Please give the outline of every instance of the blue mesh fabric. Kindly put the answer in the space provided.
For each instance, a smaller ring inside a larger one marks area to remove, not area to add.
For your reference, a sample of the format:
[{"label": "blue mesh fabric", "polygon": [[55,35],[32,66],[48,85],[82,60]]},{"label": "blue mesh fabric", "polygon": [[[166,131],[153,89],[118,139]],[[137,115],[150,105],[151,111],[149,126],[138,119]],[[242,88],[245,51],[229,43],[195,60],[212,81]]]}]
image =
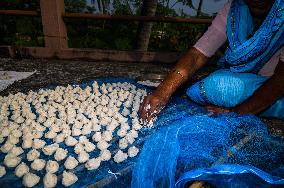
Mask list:
[{"label": "blue mesh fabric", "polygon": [[[98,183],[98,187],[129,187],[131,180],[131,170],[135,163],[137,158],[128,158],[128,160],[118,164],[111,160],[107,162],[102,162],[100,168],[96,170],[88,171],[83,164],[80,165],[73,170],[79,180],[71,186],[73,188],[84,187]],[[151,134],[161,127],[173,121],[188,115],[205,113],[205,111],[197,105],[191,103],[184,99],[178,98],[174,98],[164,111],[165,115],[161,115],[158,121],[157,121],[152,129],[145,128],[139,133],[139,137],[133,144],[141,150],[144,142]],[[23,187],[21,178],[16,177],[14,174],[14,168],[6,168],[7,173],[4,177],[0,178],[0,187]],[[148,90],[146,87],[136,83],[136,81],[124,78],[102,78],[96,80],[99,85],[109,83],[127,82],[133,84],[138,88]],[[64,160],[60,162],[60,169],[56,174],[58,177],[58,182],[57,187],[64,187],[61,183],[63,170],[64,170]],[[117,150],[119,137],[114,135],[114,139],[109,149],[114,154]],[[65,143],[60,143],[60,147],[68,150],[68,155],[77,157],[73,150],[75,148],[66,146]],[[45,170],[40,171],[38,172],[31,170],[31,172],[36,174],[41,177],[41,182],[35,186],[37,187],[43,187],[42,179],[45,174]],[[22,161],[29,165],[32,163],[26,160],[26,155],[29,150],[27,148],[22,156]],[[40,159],[53,160],[53,156],[47,156],[41,153]],[[90,153],[90,158],[97,157],[100,151],[96,150]],[[85,83],[79,85],[82,89],[87,86],[91,86],[93,82]],[[0,153],[0,165],[3,165],[5,154]],[[49,139],[44,140],[49,144],[53,141]],[[108,172],[120,173],[116,176]],[[20,139],[20,143],[16,145],[20,147],[22,143]],[[56,86],[51,86],[47,89],[52,89]],[[181,113],[175,113],[177,109]],[[87,137],[92,137],[92,134]]]},{"label": "blue mesh fabric", "polygon": [[[188,171],[200,168],[207,168],[222,164],[230,164],[251,165],[267,172],[271,172],[280,167],[283,163],[283,155],[284,150],[282,141],[269,135],[264,124],[256,117],[252,116],[239,116],[235,114],[228,114],[215,117],[211,117],[204,115],[200,115],[186,116],[178,120],[171,123],[164,127],[149,138],[144,145],[143,149],[133,171],[132,186],[136,188],[149,187],[174,187],[176,180],[184,173]],[[218,177],[215,173],[211,179],[218,179],[217,187],[225,185],[226,179]],[[247,176],[243,176],[230,183],[232,187],[245,180]],[[237,175],[226,178],[228,179],[237,177]],[[284,174],[280,172],[281,175],[284,179]]]},{"label": "blue mesh fabric", "polygon": [[[282,164],[283,149],[281,146],[282,142],[269,136],[264,124],[257,118],[253,116],[240,117],[233,114],[225,116],[215,117],[209,117],[206,111],[201,107],[185,99],[174,97],[158,117],[152,129],[143,129],[139,134],[139,138],[132,144],[142,150],[138,157],[132,158],[118,164],[113,161],[102,162],[100,168],[96,170],[88,171],[82,164],[73,170],[79,180],[71,188],[84,187],[91,185],[96,185],[96,187],[131,187],[131,179],[133,176],[132,187],[166,187],[173,186],[176,180],[186,171],[198,168],[210,167],[213,163],[215,165],[228,163],[241,164],[250,164],[265,170],[279,176],[283,176],[284,170],[274,170]],[[22,179],[15,176],[13,168],[6,168],[7,174],[2,178],[0,178],[0,187],[22,187]],[[139,88],[148,89],[143,86],[138,84],[132,80],[121,78],[107,78],[95,80],[100,84],[104,83],[127,82],[135,85]],[[60,170],[55,174],[59,177],[57,187],[63,187],[61,184],[64,160],[60,164]],[[112,153],[117,152],[117,144],[118,138],[115,137],[110,148]],[[41,177],[41,182],[35,187],[43,187],[42,181],[45,171],[36,172],[31,171]],[[59,146],[69,150],[69,155],[76,156],[71,147],[67,147],[63,142]],[[94,152],[90,153],[90,157],[94,157],[100,154],[96,149]],[[52,158],[41,153],[40,158],[47,160]],[[24,150],[26,152],[22,155],[23,161],[30,165],[30,162],[26,161],[25,156],[28,150]],[[5,156],[1,152],[0,156],[1,166]],[[92,82],[79,85],[83,88],[92,84]],[[131,171],[136,162],[137,163],[132,175]],[[108,172],[120,173],[115,176]],[[49,139],[44,140],[49,143]],[[231,151],[233,155],[228,155]]]}]

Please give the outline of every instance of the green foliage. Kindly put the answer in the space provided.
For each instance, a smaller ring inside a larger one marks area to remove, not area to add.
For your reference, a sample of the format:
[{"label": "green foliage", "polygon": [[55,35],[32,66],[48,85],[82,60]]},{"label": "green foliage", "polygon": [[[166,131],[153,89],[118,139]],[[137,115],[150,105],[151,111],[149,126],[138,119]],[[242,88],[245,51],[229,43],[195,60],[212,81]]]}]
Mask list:
[{"label": "green foliage", "polygon": [[[40,18],[32,17],[18,17],[14,16],[0,15],[0,44],[3,45],[27,46],[43,46],[44,44],[42,29],[41,20]],[[39,0],[1,0],[0,5],[1,9],[10,9],[39,10]]]},{"label": "green foliage", "polygon": [[88,9],[85,8],[87,8],[86,4],[86,0],[64,0],[65,6],[65,10],[68,12],[83,12]]},{"label": "green foliage", "polygon": [[207,27],[208,26],[200,25],[194,25],[186,23],[157,23],[159,24],[155,24],[152,30],[152,34],[150,39],[149,50],[152,51],[184,51],[194,44]]},{"label": "green foliage", "polygon": [[[79,19],[65,19],[68,35],[69,48],[91,48],[104,49],[127,50],[133,50],[135,44],[138,22],[126,22],[93,20]],[[190,46],[194,44],[197,39],[205,30],[207,26],[201,25],[196,25],[184,23],[155,23],[152,30],[149,47],[149,51],[184,51]],[[33,46],[44,46],[44,39],[42,30],[41,19],[32,17],[17,17],[0,15],[0,45]],[[87,5],[86,0],[65,0],[65,8],[66,12],[93,12],[108,13],[114,15],[139,15],[142,3],[142,0],[93,0],[95,6]],[[39,10],[39,0],[1,0],[0,5],[0,9],[18,9]],[[169,6],[168,0],[160,0],[157,7],[156,16],[169,16],[174,17],[178,16],[176,10]],[[182,0],[176,0],[192,8],[193,6],[192,1]],[[181,17],[189,17],[186,14],[182,14]],[[101,10],[98,9],[99,2]]]}]

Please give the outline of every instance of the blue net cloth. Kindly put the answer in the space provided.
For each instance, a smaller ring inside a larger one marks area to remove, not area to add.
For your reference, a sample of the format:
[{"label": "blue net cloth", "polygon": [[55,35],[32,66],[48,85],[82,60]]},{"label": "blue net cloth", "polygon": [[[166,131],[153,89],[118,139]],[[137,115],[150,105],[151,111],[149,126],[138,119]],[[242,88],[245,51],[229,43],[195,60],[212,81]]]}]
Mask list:
[{"label": "blue net cloth", "polygon": [[[70,187],[72,188],[85,187],[90,185],[94,185],[97,187],[130,187],[131,179],[131,171],[138,157],[134,158],[129,158],[125,161],[119,164],[111,160],[107,162],[102,162],[100,167],[98,169],[89,171],[85,168],[84,164],[81,164],[72,171],[78,177],[78,181]],[[161,127],[168,124],[172,121],[179,119],[186,115],[199,114],[205,113],[205,110],[195,105],[184,99],[178,98],[174,98],[170,103],[164,113],[155,124],[152,129],[145,128],[139,133],[139,137],[133,144],[141,150],[144,142],[151,134]],[[14,168],[6,168],[6,175],[0,178],[0,187],[23,187],[22,182],[22,178],[19,178],[14,175]],[[139,84],[136,81],[124,78],[102,78],[100,79],[96,79],[99,85],[110,83],[126,82],[134,85],[140,89],[145,89],[149,91],[149,88]],[[58,177],[58,182],[56,187],[65,187],[61,184],[62,174],[64,170],[64,160],[59,162],[60,168],[56,174]],[[114,135],[114,138],[109,149],[112,153],[112,157],[117,152],[119,136]],[[41,178],[40,182],[34,187],[43,187],[43,178],[45,174],[45,170],[37,171],[30,169],[31,172],[36,174]],[[64,142],[59,144],[61,148],[68,149],[68,154],[76,158],[78,156],[73,152],[74,148],[66,146]],[[30,149],[25,149],[23,154],[20,156],[25,163],[29,166],[32,163],[26,160],[26,155]],[[46,160],[54,160],[52,156],[46,156],[41,152],[40,158]],[[94,150],[93,152],[89,153],[91,158],[99,156],[99,150]],[[78,85],[82,88],[89,86],[92,87],[93,82],[89,82]],[[4,165],[3,162],[6,154],[0,153],[0,165]],[[42,137],[49,145],[53,140]],[[21,146],[22,142],[21,139],[17,146]],[[52,89],[56,86],[51,86],[46,89]],[[181,113],[175,113],[177,109]],[[0,146],[1,147],[5,142],[3,142]],[[87,137],[92,137],[92,134]],[[33,110],[35,114],[37,113]]]},{"label": "blue net cloth", "polygon": [[[207,168],[215,165],[224,164],[250,164],[274,175],[282,177],[284,173],[283,169],[279,168],[283,163],[283,148],[282,141],[272,137],[268,133],[264,124],[257,118],[253,116],[246,116],[242,117],[232,114],[224,116],[214,117],[209,117],[207,112],[201,107],[183,98],[174,97],[159,116],[152,129],[143,129],[139,134],[139,138],[132,144],[142,150],[138,157],[132,158],[118,164],[111,160],[107,162],[102,162],[100,168],[96,170],[88,171],[82,164],[73,170],[78,178],[77,182],[70,187],[74,188],[81,187],[86,187],[92,185],[96,187],[131,187],[168,187],[173,186],[178,178],[183,177],[187,177],[182,182],[191,177],[186,176],[182,176],[183,172],[199,168]],[[23,187],[21,178],[17,178],[14,174],[14,168],[6,168],[7,173],[4,177],[0,178],[0,187]],[[127,82],[135,85],[139,88],[148,90],[149,89],[132,80],[121,78],[96,79],[100,85],[104,83]],[[61,183],[64,166],[62,160],[59,171],[55,174],[59,177],[57,187],[64,187]],[[117,150],[117,144],[118,138],[114,138],[110,149],[113,155]],[[42,179],[46,171],[35,172],[31,171],[41,177],[41,181],[35,187],[43,187]],[[72,149],[61,142],[60,147],[68,149],[68,155],[76,156]],[[47,160],[53,158],[42,153],[40,158]],[[29,150],[25,150],[22,161],[30,165],[30,163],[24,157]],[[90,154],[90,158],[98,156],[99,152],[96,150]],[[92,82],[81,84],[80,87],[91,86]],[[5,156],[1,152],[0,157],[1,166]],[[49,144],[50,140],[44,140]],[[210,179],[216,179],[215,176]],[[134,170],[132,175],[133,166]]]},{"label": "blue net cloth", "polygon": [[[256,116],[239,116],[235,114],[228,114],[215,117],[210,117],[206,115],[199,115],[185,116],[165,126],[155,133],[145,143],[143,149],[133,171],[132,183],[132,187],[138,188],[147,187],[174,187],[177,180],[181,177],[177,186],[180,187],[187,185],[186,182],[194,180],[205,180],[211,183],[217,187],[256,187],[270,187],[271,184],[277,184],[277,180],[284,178],[284,174],[282,168],[284,156],[283,141],[269,135],[264,124]],[[259,169],[262,173],[258,174],[254,174],[254,178],[249,172],[241,174],[236,172],[244,172],[245,167],[239,166],[239,170],[235,172],[229,166],[233,164],[246,165],[254,166]],[[221,176],[224,169],[217,166],[221,164],[225,165],[228,173]],[[263,170],[269,173],[269,177],[272,181],[266,181]],[[279,183],[284,187],[284,179]],[[280,177],[274,179],[272,175]],[[191,171],[191,170],[200,169],[197,171]],[[209,167],[216,168],[213,170]],[[183,175],[186,171],[188,174]],[[209,172],[210,176],[205,172]],[[177,111],[174,113],[181,113]]]}]

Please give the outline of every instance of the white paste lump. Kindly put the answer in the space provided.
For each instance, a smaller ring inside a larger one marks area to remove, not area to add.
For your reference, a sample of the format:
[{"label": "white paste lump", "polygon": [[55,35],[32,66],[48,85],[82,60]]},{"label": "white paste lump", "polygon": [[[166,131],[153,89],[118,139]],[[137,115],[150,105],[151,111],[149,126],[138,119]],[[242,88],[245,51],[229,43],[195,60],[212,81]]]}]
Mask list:
[{"label": "white paste lump", "polygon": [[70,186],[75,183],[78,179],[76,175],[70,172],[68,172],[64,171],[63,174],[62,184],[67,187]]},{"label": "white paste lump", "polygon": [[75,146],[78,142],[76,139],[70,136],[68,136],[65,140],[65,144],[68,146]]},{"label": "white paste lump", "polygon": [[40,149],[44,147],[46,143],[45,141],[38,139],[34,139],[33,144],[32,148],[33,147],[35,149]]},{"label": "white paste lump", "polygon": [[139,153],[139,149],[137,147],[133,146],[129,148],[128,151],[128,156],[130,157],[134,157]]},{"label": "white paste lump", "polygon": [[26,173],[28,174],[24,175],[23,180],[23,185],[26,187],[32,187],[39,183],[40,179],[41,178],[36,175],[32,173]]},{"label": "white paste lump", "polygon": [[57,177],[56,175],[51,173],[47,173],[44,177],[43,179],[44,187],[47,188],[52,188],[56,186],[57,182]]},{"label": "white paste lump", "polygon": [[85,167],[89,170],[93,170],[98,169],[101,163],[101,159],[99,158],[95,158],[88,160],[88,161],[85,165]]},{"label": "white paste lump", "polygon": [[[43,179],[43,187],[53,187],[57,186],[57,177],[55,174],[59,169],[59,164],[64,166],[66,170],[73,170],[81,163],[85,163],[85,168],[92,170],[98,169],[103,161],[109,161],[112,157],[111,151],[107,149],[111,146],[117,146],[115,137],[119,137],[118,149],[111,147],[112,150],[120,149],[113,157],[113,160],[118,163],[125,161],[128,157],[136,157],[140,150],[134,146],[127,148],[133,144],[138,136],[141,129],[148,126],[139,121],[138,113],[139,107],[143,99],[147,95],[146,91],[138,88],[134,85],[127,83],[109,83],[100,85],[95,81],[91,87],[88,86],[83,89],[78,86],[70,86],[65,87],[59,86],[54,89],[44,90],[42,89],[37,92],[30,91],[28,94],[19,93],[5,97],[0,97],[0,139],[1,146],[0,151],[7,154],[3,160],[3,164],[8,167],[14,168],[15,176],[22,177],[24,186],[29,187],[35,186],[39,183],[40,179],[36,174],[30,173],[36,171],[40,171],[45,168],[46,174]],[[74,173],[64,171],[63,175],[62,184],[68,186],[74,184],[78,179]],[[59,148],[59,143],[64,144],[69,147],[74,147],[74,152],[79,157],[75,158],[68,154],[67,149]],[[29,151],[24,155],[30,164],[30,167],[23,162],[21,164],[21,158],[27,148]],[[89,159],[97,148],[100,152],[99,157]],[[4,176],[6,172],[5,167],[0,166],[0,177]],[[39,157],[54,157],[54,160],[45,161]],[[127,149],[127,153],[122,152]],[[43,152],[43,156],[39,153]]]},{"label": "white paste lump", "polygon": [[122,151],[120,150],[115,154],[114,159],[114,160],[117,164],[118,163],[122,162],[127,159],[128,155]]},{"label": "white paste lump", "polygon": [[68,151],[66,149],[58,148],[55,153],[54,155],[54,159],[58,161],[60,161],[66,158]]},{"label": "white paste lump", "polygon": [[80,152],[78,156],[78,161],[81,163],[85,163],[89,158],[89,154],[87,152],[83,151],[84,152]]},{"label": "white paste lump", "polygon": [[31,150],[27,153],[27,159],[28,161],[32,161],[36,159],[40,156],[40,154],[37,150],[33,149]]},{"label": "white paste lump", "polygon": [[46,165],[46,172],[50,173],[54,173],[58,171],[59,167],[59,164],[55,161],[49,160]]},{"label": "white paste lump", "polygon": [[6,153],[8,153],[14,146],[15,145],[9,142],[6,142],[3,146],[2,144],[1,151],[1,152]]},{"label": "white paste lump", "polygon": [[44,154],[49,156],[53,154],[59,147],[59,144],[55,143],[50,145],[45,146],[42,150]]},{"label": "white paste lump", "polygon": [[17,177],[21,177],[29,172],[29,167],[23,162],[17,166],[15,170],[15,174]]},{"label": "white paste lump", "polygon": [[0,166],[0,179],[2,177],[6,174],[6,170],[4,166]]},{"label": "white paste lump", "polygon": [[9,155],[9,154],[5,156],[4,161],[5,166],[14,168],[15,167],[21,162],[21,158],[19,157],[13,156],[15,155]]},{"label": "white paste lump", "polygon": [[64,165],[66,169],[71,170],[75,168],[78,164],[78,162],[74,157],[70,156],[66,159],[66,160],[64,164]]},{"label": "white paste lump", "polygon": [[22,148],[20,147],[16,147],[16,146],[11,149],[13,150],[10,150],[10,153],[16,156],[18,156],[22,154],[24,152]]},{"label": "white paste lump", "polygon": [[45,162],[46,164],[45,160],[41,159],[35,159],[31,164],[31,168],[37,171],[38,171],[42,170],[45,166]]},{"label": "white paste lump", "polygon": [[107,161],[111,159],[111,152],[110,151],[106,149],[107,150],[102,150],[100,153],[100,159],[103,161]]}]

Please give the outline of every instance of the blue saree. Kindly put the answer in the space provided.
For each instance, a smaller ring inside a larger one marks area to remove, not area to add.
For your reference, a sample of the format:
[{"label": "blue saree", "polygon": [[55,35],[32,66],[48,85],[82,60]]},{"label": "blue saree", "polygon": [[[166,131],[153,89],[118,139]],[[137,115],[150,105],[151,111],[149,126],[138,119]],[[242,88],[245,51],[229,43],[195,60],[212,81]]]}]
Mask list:
[{"label": "blue saree", "polygon": [[[254,27],[253,20],[248,7],[244,1],[245,0],[233,0],[228,16],[227,25],[227,35],[229,43],[229,46],[225,53],[224,57],[218,63],[229,68],[227,69],[223,69],[213,73],[203,80],[195,84],[187,90],[187,95],[194,101],[200,104],[211,104],[223,107],[234,107],[250,97],[268,78],[256,74],[284,44],[284,0],[276,0],[266,18],[258,30],[254,34],[253,31]],[[284,96],[262,114],[264,116],[284,119]]]}]

